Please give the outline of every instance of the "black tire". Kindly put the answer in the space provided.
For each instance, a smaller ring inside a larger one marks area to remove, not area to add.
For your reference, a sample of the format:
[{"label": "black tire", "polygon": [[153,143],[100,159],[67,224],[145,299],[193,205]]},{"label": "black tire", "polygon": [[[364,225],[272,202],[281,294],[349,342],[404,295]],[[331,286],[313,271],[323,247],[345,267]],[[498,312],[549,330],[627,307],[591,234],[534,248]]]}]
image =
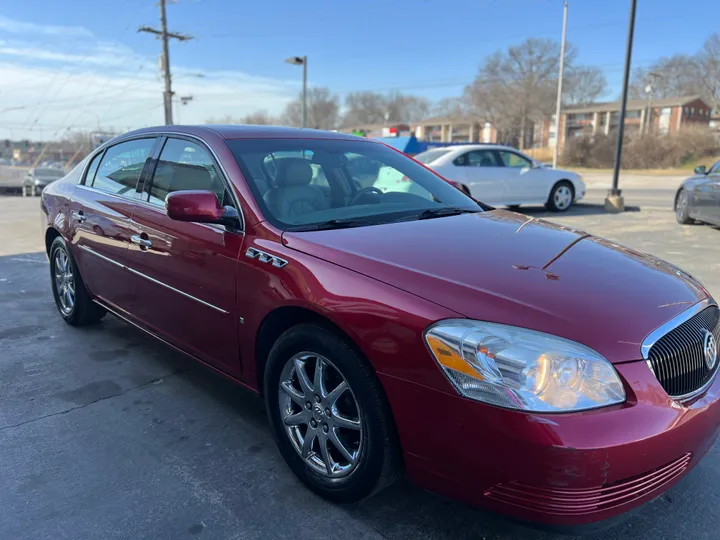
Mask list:
[{"label": "black tire", "polygon": [[[574,201],[574,189],[571,183],[566,180],[561,180],[554,185],[550,193],[546,206],[547,209],[554,212],[563,212],[568,210],[572,205]],[[565,192],[562,190],[569,190],[569,202],[562,204],[557,200],[567,200],[567,197],[558,197],[559,194]]]},{"label": "black tire", "polygon": [[[106,313],[105,309],[93,302],[86,288],[70,250],[62,237],[57,237],[50,246],[50,273],[53,296],[59,312],[64,321],[73,326],[83,326],[97,323]],[[56,278],[59,263],[58,258],[65,254],[67,267],[72,278],[72,283],[74,287],[74,300],[70,308],[61,301]]]},{"label": "black tire", "polygon": [[[380,491],[395,481],[402,471],[401,457],[393,419],[385,394],[375,373],[369,363],[352,345],[332,331],[318,324],[308,323],[296,326],[283,333],[271,349],[264,373],[264,392],[267,410],[273,434],[281,454],[290,468],[303,483],[320,496],[337,503],[351,503],[359,501]],[[334,478],[319,473],[305,461],[293,445],[284,424],[279,401],[281,376],[287,364],[294,356],[303,351],[324,356],[350,386],[351,395],[359,406],[359,419],[363,427],[359,435],[357,466],[345,476]]]},{"label": "black tire", "polygon": [[689,217],[689,211],[688,194],[685,189],[681,189],[678,193],[675,203],[675,214],[677,222],[684,225],[697,223],[696,221]]}]

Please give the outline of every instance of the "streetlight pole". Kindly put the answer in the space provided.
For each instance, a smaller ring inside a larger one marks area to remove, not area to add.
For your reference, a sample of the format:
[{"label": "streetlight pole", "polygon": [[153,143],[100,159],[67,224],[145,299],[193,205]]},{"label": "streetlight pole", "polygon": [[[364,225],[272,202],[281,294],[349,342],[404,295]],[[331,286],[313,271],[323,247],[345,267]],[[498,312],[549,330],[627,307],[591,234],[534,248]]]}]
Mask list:
[{"label": "streetlight pole", "polygon": [[308,60],[307,56],[294,56],[286,59],[284,62],[295,65],[302,65],[303,69],[302,105],[302,126],[303,128],[307,127],[307,66]]},{"label": "streetlight pole", "polygon": [[555,123],[555,137],[553,155],[553,168],[557,169],[560,134],[560,120],[562,100],[563,82],[567,31],[568,13],[568,2],[564,1],[563,18],[563,25],[561,47],[558,84]]},{"label": "streetlight pole", "polygon": [[627,102],[632,53],[637,0],[631,0],[628,34],[626,50],[622,95],[615,160],[613,174],[613,182],[612,187],[605,200],[605,210],[612,212],[620,212],[624,211],[624,201],[621,195],[621,190],[618,188],[622,154],[622,149]]}]

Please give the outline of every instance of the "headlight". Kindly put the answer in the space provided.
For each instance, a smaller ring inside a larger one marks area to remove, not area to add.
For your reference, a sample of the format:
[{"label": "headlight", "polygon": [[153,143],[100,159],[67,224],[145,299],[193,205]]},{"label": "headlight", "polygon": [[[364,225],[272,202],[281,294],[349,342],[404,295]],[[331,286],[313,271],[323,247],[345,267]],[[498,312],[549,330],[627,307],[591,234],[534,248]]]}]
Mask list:
[{"label": "headlight", "polygon": [[538,412],[565,412],[591,409],[625,402],[625,392],[617,373],[611,364],[597,352],[573,341],[531,330],[499,324],[458,319],[442,321],[430,327],[425,334],[425,340],[431,352],[451,382],[463,396],[502,407]]}]

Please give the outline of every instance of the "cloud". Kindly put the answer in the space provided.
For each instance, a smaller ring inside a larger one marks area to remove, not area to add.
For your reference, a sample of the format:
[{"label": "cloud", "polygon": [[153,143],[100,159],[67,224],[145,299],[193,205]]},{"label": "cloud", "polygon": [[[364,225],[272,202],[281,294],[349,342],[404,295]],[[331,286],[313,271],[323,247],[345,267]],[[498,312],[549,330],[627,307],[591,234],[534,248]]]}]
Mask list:
[{"label": "cloud", "polygon": [[[162,84],[157,69],[157,58],[140,54],[125,44],[99,39],[86,29],[77,27],[46,26],[0,18],[0,32],[20,33],[20,29],[26,30],[21,38],[0,39],[0,133],[0,139],[53,139],[75,130],[113,129],[119,131],[163,123],[162,102]],[[175,123],[203,123],[211,118],[236,117],[263,109],[272,114],[279,114],[286,103],[296,96],[299,89],[297,80],[283,80],[257,76],[233,70],[204,70],[191,66],[173,65],[173,89],[175,93]],[[81,53],[65,39],[69,35],[84,36],[84,47]],[[193,100],[186,105],[181,105],[179,97],[193,95]]]},{"label": "cloud", "polygon": [[0,31],[15,34],[26,35],[36,35],[55,36],[67,38],[68,37],[75,37],[79,38],[86,37],[93,37],[93,33],[89,30],[83,27],[71,26],[43,25],[15,20],[0,15]]}]

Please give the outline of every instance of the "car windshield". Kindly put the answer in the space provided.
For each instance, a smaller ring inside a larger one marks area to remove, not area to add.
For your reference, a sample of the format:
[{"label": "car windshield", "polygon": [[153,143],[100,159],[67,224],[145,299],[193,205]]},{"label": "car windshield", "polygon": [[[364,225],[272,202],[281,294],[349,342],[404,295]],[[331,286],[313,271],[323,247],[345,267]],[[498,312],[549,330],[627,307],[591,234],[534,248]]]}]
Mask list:
[{"label": "car windshield", "polygon": [[61,178],[65,176],[65,172],[59,169],[49,168],[37,168],[34,175],[42,177]]},{"label": "car windshield", "polygon": [[454,213],[483,211],[480,205],[457,189],[406,156],[379,143],[368,141],[314,139],[261,139],[257,140],[231,140],[227,141],[265,217],[281,229],[310,230],[340,226],[363,226],[399,220],[420,219],[450,215]]},{"label": "car windshield", "polygon": [[446,154],[450,153],[450,150],[439,150],[429,150],[418,154],[414,156],[414,159],[424,164],[428,164],[433,162],[437,160]]}]

